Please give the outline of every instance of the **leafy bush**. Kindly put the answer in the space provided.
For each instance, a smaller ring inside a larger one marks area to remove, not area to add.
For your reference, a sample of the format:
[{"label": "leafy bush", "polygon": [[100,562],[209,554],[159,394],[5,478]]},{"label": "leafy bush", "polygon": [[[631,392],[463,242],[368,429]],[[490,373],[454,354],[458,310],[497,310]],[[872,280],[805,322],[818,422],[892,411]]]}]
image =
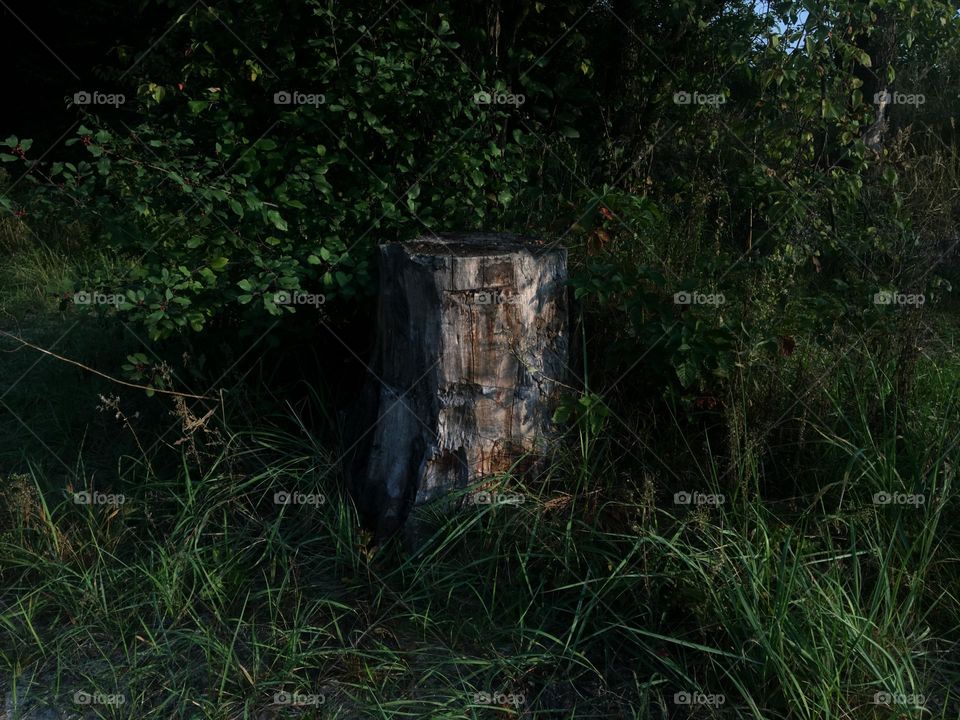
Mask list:
[{"label": "leafy bush", "polygon": [[104,273],[77,281],[80,288],[124,295],[117,311],[148,327],[151,338],[163,338],[188,327],[199,332],[214,319],[247,327],[295,308],[275,303],[277,292],[320,294],[328,301],[347,299],[370,290],[370,250],[378,243],[439,230],[497,226],[529,186],[533,137],[515,120],[517,105],[476,102],[477,93],[508,94],[504,79],[480,66],[479,75],[457,60],[459,49],[442,3],[427,11],[383,13],[388,7],[376,2],[354,4],[348,9],[313,0],[305,3],[236,2],[186,13],[164,41],[165,48],[182,48],[182,53],[152,53],[143,65],[135,105],[143,119],[132,128],[105,113],[87,117],[69,144],[84,149],[77,157],[41,168],[29,158],[30,141],[10,136],[3,160],[25,159],[32,170],[29,208],[9,206],[21,216],[52,214],[95,220],[96,238],[139,263],[123,277]]}]

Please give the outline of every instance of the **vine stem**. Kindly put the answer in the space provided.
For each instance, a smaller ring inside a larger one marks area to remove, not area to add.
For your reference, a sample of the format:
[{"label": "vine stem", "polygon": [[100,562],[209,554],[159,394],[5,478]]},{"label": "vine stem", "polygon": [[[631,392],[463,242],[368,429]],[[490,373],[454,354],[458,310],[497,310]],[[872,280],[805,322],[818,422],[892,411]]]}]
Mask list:
[{"label": "vine stem", "polygon": [[215,398],[203,395],[197,395],[152,387],[129,382],[113,377],[74,360],[70,359],[28,342],[6,331],[0,330],[0,335],[11,338],[25,346],[55,358],[59,360],[78,367],[115,383],[129,387],[135,388],[178,397],[209,400],[214,400]]}]

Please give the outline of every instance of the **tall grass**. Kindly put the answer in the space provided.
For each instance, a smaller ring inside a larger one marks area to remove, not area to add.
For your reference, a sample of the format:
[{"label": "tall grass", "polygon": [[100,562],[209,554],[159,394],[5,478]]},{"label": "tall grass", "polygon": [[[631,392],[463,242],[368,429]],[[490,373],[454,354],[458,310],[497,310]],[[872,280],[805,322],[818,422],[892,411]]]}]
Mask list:
[{"label": "tall grass", "polygon": [[[626,434],[577,426],[569,444],[540,478],[502,477],[496,491],[521,494],[525,502],[509,505],[471,505],[426,517],[427,537],[416,552],[406,553],[397,541],[373,548],[342,488],[335,456],[301,430],[257,429],[230,435],[200,473],[186,457],[178,473],[153,477],[145,463],[121,486],[97,489],[126,495],[120,506],[77,505],[45,477],[28,473],[3,482],[0,589],[0,653],[17,707],[70,704],[74,691],[121,693],[126,704],[89,706],[102,717],[172,718],[309,717],[547,717],[957,718],[960,672],[955,660],[960,618],[958,598],[957,446],[956,368],[922,364],[914,391],[922,406],[895,395],[880,365],[852,357],[823,390],[824,412],[807,416],[807,438],[820,460],[793,498],[764,498],[764,462],[754,463],[760,481],[747,485],[711,452],[691,461],[683,482],[634,454]],[[676,505],[672,494],[680,489],[725,496],[716,504]],[[277,505],[273,495],[281,490],[325,497],[319,505]],[[923,504],[877,504],[876,493],[924,495]],[[283,704],[284,692],[325,702],[295,709]],[[884,396],[884,422],[878,425],[873,405]]]}]

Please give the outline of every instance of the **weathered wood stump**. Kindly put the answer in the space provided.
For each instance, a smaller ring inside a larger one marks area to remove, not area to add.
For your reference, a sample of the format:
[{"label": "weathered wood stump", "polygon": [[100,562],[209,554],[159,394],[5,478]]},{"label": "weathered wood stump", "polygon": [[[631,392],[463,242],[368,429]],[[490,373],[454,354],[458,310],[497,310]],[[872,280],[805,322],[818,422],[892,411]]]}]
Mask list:
[{"label": "weathered wood stump", "polygon": [[566,364],[569,345],[565,249],[548,249],[532,240],[501,234],[458,234],[426,237],[380,247],[380,291],[377,341],[370,366],[372,372],[354,409],[346,438],[351,447],[346,458],[347,474],[361,510],[381,539],[399,529],[417,509],[491,475],[502,473],[542,455],[552,435],[551,419]]}]

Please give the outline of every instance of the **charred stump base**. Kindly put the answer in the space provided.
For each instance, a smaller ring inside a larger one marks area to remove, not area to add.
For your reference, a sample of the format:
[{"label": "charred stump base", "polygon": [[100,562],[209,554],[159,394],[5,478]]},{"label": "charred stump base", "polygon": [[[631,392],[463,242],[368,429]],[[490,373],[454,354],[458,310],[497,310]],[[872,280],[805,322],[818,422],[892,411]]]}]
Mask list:
[{"label": "charred stump base", "polygon": [[367,383],[348,417],[346,471],[359,507],[380,540],[402,528],[408,545],[418,545],[419,509],[469,485],[540,456],[551,437],[551,419],[566,366],[569,340],[566,283],[566,252],[562,249],[547,249],[530,240],[502,234],[460,234],[429,237],[380,247],[380,292],[377,341]]}]

